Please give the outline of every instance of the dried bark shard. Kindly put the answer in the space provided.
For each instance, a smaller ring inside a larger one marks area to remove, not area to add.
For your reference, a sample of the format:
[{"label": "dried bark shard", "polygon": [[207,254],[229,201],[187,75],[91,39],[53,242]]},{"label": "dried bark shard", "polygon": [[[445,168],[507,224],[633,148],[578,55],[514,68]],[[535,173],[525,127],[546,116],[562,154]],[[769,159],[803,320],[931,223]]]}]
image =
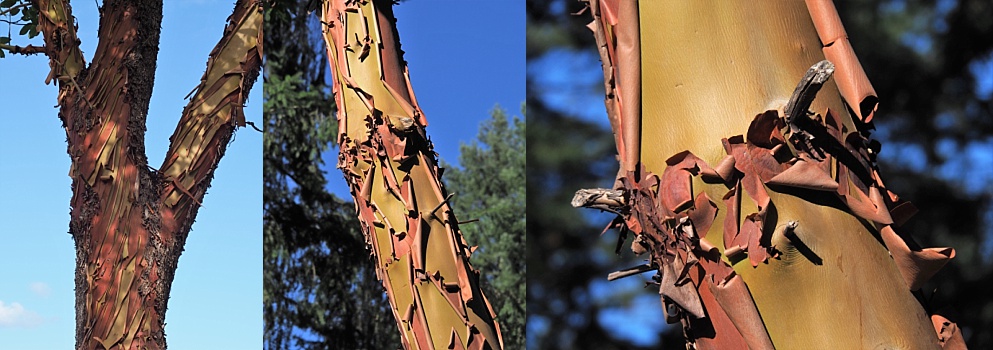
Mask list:
[{"label": "dried bark shard", "polygon": [[698,293],[692,283],[678,283],[676,272],[671,264],[666,264],[662,270],[662,279],[659,292],[663,299],[664,304],[666,299],[670,300],[695,318],[705,318],[703,306]]},{"label": "dried bark shard", "polygon": [[624,191],[618,190],[599,188],[593,189],[581,189],[576,192],[571,202],[572,207],[584,207],[605,210],[617,213],[622,212],[626,207],[626,201],[624,197]]},{"label": "dried bark shard", "polygon": [[955,322],[950,321],[948,318],[938,314],[933,314],[931,318],[934,328],[938,336],[939,343],[943,349],[954,350],[964,350],[967,348],[961,331]]},{"label": "dried bark shard", "polygon": [[955,250],[951,248],[927,248],[917,251],[912,251],[903,238],[894,231],[890,225],[886,225],[880,231],[884,243],[889,250],[909,289],[916,290],[955,256]]},{"label": "dried bark shard", "polygon": [[792,127],[799,117],[806,117],[810,105],[813,101],[822,86],[832,75],[835,69],[834,64],[827,60],[823,60],[810,67],[794,90],[787,104],[784,109],[787,121]]},{"label": "dried bark shard", "polygon": [[774,349],[772,341],[747,286],[741,277],[736,274],[729,279],[716,284],[710,284],[710,290],[729,318],[742,336],[749,349]]},{"label": "dried bark shard", "polygon": [[805,156],[801,156],[794,164],[768,181],[767,184],[797,187],[821,191],[826,191],[833,192],[837,191],[839,185],[823,167],[819,163],[821,162],[811,160]]}]

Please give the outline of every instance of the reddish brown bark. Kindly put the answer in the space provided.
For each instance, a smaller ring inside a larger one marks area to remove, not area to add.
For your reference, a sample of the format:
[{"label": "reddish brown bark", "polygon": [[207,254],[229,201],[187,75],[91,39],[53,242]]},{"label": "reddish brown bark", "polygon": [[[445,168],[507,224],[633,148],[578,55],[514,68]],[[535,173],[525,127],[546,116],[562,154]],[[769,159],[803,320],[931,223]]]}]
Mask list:
[{"label": "reddish brown bark", "polygon": [[[52,71],[48,78],[59,85],[59,115],[66,128],[72,185],[70,232],[76,244],[76,349],[161,349],[166,347],[163,330],[166,307],[177,263],[193,221],[217,165],[237,125],[244,125],[241,109],[261,66],[261,11],[256,1],[238,1],[219,45],[213,51],[197,93],[185,109],[160,172],[148,166],[144,145],[145,123],[153,85],[162,11],[161,0],[106,1],[102,7],[99,39],[92,63],[87,68],[78,47],[71,9],[66,1],[38,0],[33,4],[40,9],[39,29],[43,33]],[[209,109],[200,108],[208,100]]]}]

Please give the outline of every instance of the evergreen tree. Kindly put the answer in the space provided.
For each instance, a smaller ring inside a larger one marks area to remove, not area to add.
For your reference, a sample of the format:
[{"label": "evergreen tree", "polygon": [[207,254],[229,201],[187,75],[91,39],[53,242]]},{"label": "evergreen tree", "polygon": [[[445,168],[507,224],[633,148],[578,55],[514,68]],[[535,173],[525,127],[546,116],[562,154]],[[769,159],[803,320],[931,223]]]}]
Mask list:
[{"label": "evergreen tree", "polygon": [[479,268],[486,282],[483,286],[498,316],[507,349],[521,349],[525,347],[524,331],[526,308],[525,213],[525,169],[526,155],[524,122],[518,118],[509,119],[503,109],[497,107],[492,110],[490,119],[482,123],[476,140],[469,144],[461,145],[459,159],[462,169],[446,166],[446,182],[455,195],[452,200],[456,211],[464,218],[463,222],[479,219],[475,222],[462,224],[461,228],[467,240],[480,247],[472,255],[474,266]]}]

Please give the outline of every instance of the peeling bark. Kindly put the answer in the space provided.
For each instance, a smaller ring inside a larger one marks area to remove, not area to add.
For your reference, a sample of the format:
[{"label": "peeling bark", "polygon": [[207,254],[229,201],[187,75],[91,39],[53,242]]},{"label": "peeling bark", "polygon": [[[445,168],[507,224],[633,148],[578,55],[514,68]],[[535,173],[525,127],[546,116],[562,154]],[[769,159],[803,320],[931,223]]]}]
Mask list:
[{"label": "peeling bark", "polygon": [[468,263],[471,249],[464,240],[448,201],[452,196],[443,187],[433,147],[425,132],[427,122],[414,96],[398,39],[390,1],[324,1],[322,16],[324,33],[335,83],[334,94],[338,110],[338,142],[340,149],[338,165],[350,186],[361,225],[377,267],[377,274],[387,292],[405,349],[500,349],[503,345],[495,314],[480,287],[479,273]]},{"label": "peeling bark", "polygon": [[[750,348],[754,349],[823,347],[842,348],[937,348],[936,330],[943,344],[955,344],[961,337],[953,323],[935,318],[933,332],[923,308],[910,293],[955,255],[952,248],[913,249],[892,229],[913,214],[913,207],[885,187],[875,163],[879,143],[870,140],[876,96],[850,47],[832,2],[818,0],[753,4],[641,2],[636,12],[617,10],[633,1],[589,0],[595,36],[604,66],[608,114],[618,143],[620,169],[614,189],[578,193],[573,205],[612,210],[620,215],[610,226],[635,235],[635,253],[649,252],[668,322],[681,322],[689,347],[704,349]],[[615,73],[640,68],[641,106],[630,106],[619,96]],[[621,51],[617,43],[624,41],[623,23],[641,23],[640,52]],[[816,61],[803,78],[797,73]],[[624,270],[611,277],[632,275]],[[640,115],[622,113],[637,109]]]},{"label": "peeling bark", "polygon": [[77,255],[76,278],[76,349],[165,349],[164,317],[177,262],[192,224],[217,165],[233,133],[248,92],[260,69],[262,16],[258,2],[239,0],[219,45],[213,51],[199,89],[184,113],[161,171],[149,168],[144,146],[145,123],[154,80],[162,11],[162,1],[106,1],[101,9],[99,40],[92,63],[87,67],[79,50],[71,8],[67,1],[38,0],[33,4],[40,9],[39,24],[52,70],[46,81],[55,81],[59,87],[59,116],[66,128],[72,188],[70,232],[75,242]]}]

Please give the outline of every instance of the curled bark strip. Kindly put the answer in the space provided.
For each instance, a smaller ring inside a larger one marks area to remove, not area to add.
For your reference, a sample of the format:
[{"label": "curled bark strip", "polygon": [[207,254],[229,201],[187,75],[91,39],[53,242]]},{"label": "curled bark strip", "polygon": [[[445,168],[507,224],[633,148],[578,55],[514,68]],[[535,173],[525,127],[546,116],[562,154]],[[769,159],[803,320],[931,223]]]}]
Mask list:
[{"label": "curled bark strip", "polygon": [[889,250],[895,262],[910,290],[916,290],[955,256],[955,250],[951,248],[928,248],[921,250],[911,250],[904,239],[897,234],[890,225],[885,225],[880,231],[884,243]]},{"label": "curled bark strip", "polygon": [[938,336],[939,343],[943,349],[956,350],[964,350],[967,348],[963,337],[961,331],[955,322],[950,321],[949,319],[939,314],[931,315],[932,324]]},{"label": "curled bark strip", "polygon": [[821,41],[826,59],[834,63],[836,67],[835,78],[839,89],[845,101],[853,110],[863,123],[869,123],[872,119],[878,99],[875,92],[849,42],[845,31],[832,0],[806,0],[807,6]]},{"label": "curled bark strip", "polygon": [[705,317],[703,305],[698,293],[692,283],[679,283],[673,264],[666,264],[663,268],[659,294],[662,295],[664,304],[666,299],[673,301],[683,310],[696,318],[701,318]]},{"label": "curled bark strip", "polygon": [[608,0],[608,2],[617,2],[617,23],[615,29],[617,44],[616,51],[619,99],[622,135],[627,149],[627,155],[621,159],[625,169],[634,169],[640,161],[641,135],[641,76],[640,27],[637,0]]},{"label": "curled bark strip", "polygon": [[831,178],[829,169],[825,170],[822,164],[830,166],[829,162],[823,161],[815,161],[811,160],[804,155],[800,155],[802,156],[790,167],[770,179],[766,184],[796,187],[823,191],[836,192],[839,186],[838,183]]},{"label": "curled bark strip", "polygon": [[640,160],[641,102],[640,28],[638,10],[638,1],[624,0],[587,0],[593,20],[588,26],[594,33],[603,67],[606,96],[605,103],[612,126],[615,131],[615,139],[623,171],[633,171]]},{"label": "curled bark strip", "polygon": [[735,274],[729,279],[709,286],[711,292],[742,336],[749,349],[774,349],[774,347],[749,290],[742,278]]}]

